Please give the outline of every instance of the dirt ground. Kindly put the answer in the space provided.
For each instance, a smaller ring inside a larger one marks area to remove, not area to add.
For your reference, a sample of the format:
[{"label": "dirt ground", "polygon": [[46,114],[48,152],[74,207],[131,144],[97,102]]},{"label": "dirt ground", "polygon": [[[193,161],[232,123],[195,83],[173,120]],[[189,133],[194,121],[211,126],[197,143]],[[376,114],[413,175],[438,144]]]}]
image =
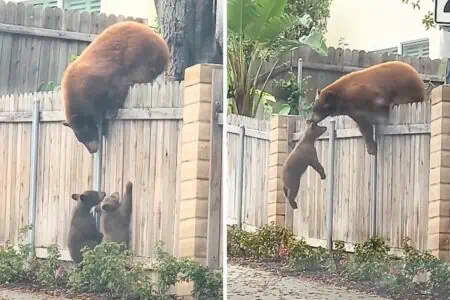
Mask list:
[{"label": "dirt ground", "polygon": [[384,298],[359,292],[351,291],[345,288],[333,286],[310,279],[284,276],[260,269],[228,263],[228,271],[227,298],[231,300],[242,300],[246,299],[265,300],[295,300],[336,300],[341,299],[354,300],[358,299],[377,300],[388,300]]}]

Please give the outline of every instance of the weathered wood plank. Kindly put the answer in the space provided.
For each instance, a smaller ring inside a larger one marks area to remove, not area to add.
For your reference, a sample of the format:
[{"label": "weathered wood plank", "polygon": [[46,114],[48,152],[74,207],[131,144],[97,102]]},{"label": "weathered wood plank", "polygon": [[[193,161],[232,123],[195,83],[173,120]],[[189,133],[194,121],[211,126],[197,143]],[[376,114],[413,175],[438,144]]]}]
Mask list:
[{"label": "weathered wood plank", "polygon": [[223,80],[222,69],[214,69],[212,76],[212,103],[211,116],[210,149],[209,184],[208,207],[208,223],[207,238],[208,242],[207,251],[207,263],[210,268],[217,268],[220,264],[220,246],[216,247],[222,244],[222,235],[223,231],[221,230],[222,220],[222,155],[223,127],[217,123],[218,113],[222,113],[223,99]]},{"label": "weathered wood plank", "polygon": [[[107,120],[178,120],[183,120],[182,108],[141,108],[135,109],[120,109],[117,118],[106,117]],[[31,122],[32,112],[0,112],[0,123],[22,123]],[[65,120],[65,116],[63,111],[42,111],[40,119],[43,122],[61,122]]]},{"label": "weathered wood plank", "polygon": [[[431,129],[430,124],[401,124],[397,125],[381,125],[377,127],[380,136],[393,135],[416,135],[429,134]],[[362,137],[360,130],[357,128],[351,128],[347,129],[336,129],[336,138],[339,139],[353,138]],[[298,141],[303,137],[303,133],[297,132],[293,134],[293,141]],[[317,139],[322,140],[328,139],[329,133],[326,132]]]},{"label": "weathered wood plank", "polygon": [[20,25],[16,25],[0,23],[0,32],[5,33],[23,35],[39,37],[55,38],[60,39],[75,41],[79,41],[90,42],[94,40],[97,36],[96,34],[91,34],[51,29],[32,27]]}]

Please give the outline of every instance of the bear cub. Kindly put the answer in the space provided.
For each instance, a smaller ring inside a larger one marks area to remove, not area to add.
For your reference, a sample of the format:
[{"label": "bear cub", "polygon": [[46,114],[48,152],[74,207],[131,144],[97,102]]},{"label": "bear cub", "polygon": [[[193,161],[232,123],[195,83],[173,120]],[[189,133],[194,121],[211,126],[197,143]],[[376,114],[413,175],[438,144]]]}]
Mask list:
[{"label": "bear cub", "polygon": [[129,235],[131,219],[132,205],[132,182],[128,182],[126,186],[126,190],[121,201],[119,202],[120,197],[118,191],[107,197],[106,197],[104,201],[95,208],[96,212],[101,214],[100,225],[101,230],[104,236],[103,241],[123,243],[127,249],[129,246]]},{"label": "bear cub", "polygon": [[91,212],[91,209],[100,203],[106,195],[104,192],[99,192],[91,190],[87,190],[80,194],[72,194],[72,199],[78,202],[77,204],[71,218],[68,241],[69,252],[72,259],[77,265],[82,260],[81,249],[87,246],[91,249],[95,248],[96,245],[100,244],[103,238],[103,234],[97,229],[95,220]]},{"label": "bear cub", "polygon": [[319,173],[322,180],[326,179],[326,175],[322,166],[318,159],[316,150],[314,144],[317,138],[321,136],[327,129],[325,126],[320,126],[313,122],[307,120],[307,130],[305,131],[303,139],[296,145],[294,149],[287,158],[283,166],[282,178],[283,182],[283,190],[285,198],[288,200],[293,209],[297,209],[297,204],[295,200],[299,189],[301,177],[306,170],[308,166],[310,166]]}]

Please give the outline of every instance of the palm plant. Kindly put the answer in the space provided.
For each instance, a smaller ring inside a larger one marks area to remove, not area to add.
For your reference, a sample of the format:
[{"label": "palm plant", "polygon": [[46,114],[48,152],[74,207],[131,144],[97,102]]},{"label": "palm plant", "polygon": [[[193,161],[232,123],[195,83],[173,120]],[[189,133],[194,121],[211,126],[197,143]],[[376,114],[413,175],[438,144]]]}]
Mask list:
[{"label": "palm plant", "polygon": [[[303,45],[307,45],[322,55],[327,55],[327,49],[322,34],[318,31],[312,30],[309,35],[301,38],[297,41],[284,38],[282,33],[297,25],[310,21],[309,16],[297,17],[284,12],[288,0],[228,0],[227,14],[228,18],[228,80],[230,92],[232,111],[239,114],[254,117],[260,104],[267,84],[282,55],[288,51]],[[260,88],[257,87],[263,65],[270,56],[276,60]]]}]

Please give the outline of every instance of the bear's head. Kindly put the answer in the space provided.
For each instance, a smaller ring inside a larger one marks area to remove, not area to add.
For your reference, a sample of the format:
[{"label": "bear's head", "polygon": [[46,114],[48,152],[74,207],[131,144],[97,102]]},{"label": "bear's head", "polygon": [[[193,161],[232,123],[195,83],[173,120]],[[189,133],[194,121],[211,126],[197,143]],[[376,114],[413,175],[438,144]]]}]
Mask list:
[{"label": "bear's head", "polygon": [[81,205],[88,210],[97,205],[105,198],[106,194],[105,192],[100,192],[91,190],[87,190],[80,194],[72,194],[72,199],[78,202],[79,205]]},{"label": "bear's head", "polygon": [[337,112],[338,104],[338,96],[335,92],[328,90],[323,90],[317,89],[315,101],[313,108],[313,114],[310,120],[314,122],[314,123],[318,123],[327,117],[332,115]]},{"label": "bear's head", "polygon": [[72,129],[78,141],[84,144],[88,151],[92,154],[97,152],[99,143],[98,134],[98,125],[96,120],[90,116],[86,116],[76,115],[71,117],[70,123],[64,120],[63,125],[68,127]]},{"label": "bear's head", "polygon": [[119,199],[120,197],[118,192],[116,192],[112,194],[103,201],[101,205],[101,210],[107,212],[113,212],[119,208],[120,204]]},{"label": "bear's head", "polygon": [[307,127],[305,132],[303,140],[311,141],[312,143],[323,134],[326,132],[327,128],[328,127],[323,126],[320,126],[316,123],[310,120],[307,120],[306,123],[307,123]]}]

